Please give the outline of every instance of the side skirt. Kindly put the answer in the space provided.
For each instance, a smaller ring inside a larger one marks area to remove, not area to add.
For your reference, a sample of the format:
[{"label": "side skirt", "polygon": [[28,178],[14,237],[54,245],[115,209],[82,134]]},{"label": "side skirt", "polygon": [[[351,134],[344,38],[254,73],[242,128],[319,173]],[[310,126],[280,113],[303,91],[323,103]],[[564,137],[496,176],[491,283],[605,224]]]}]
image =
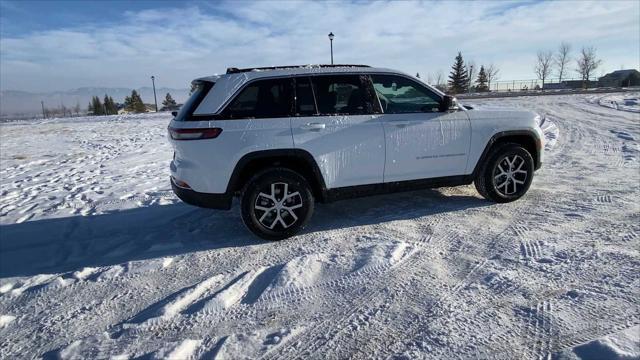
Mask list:
[{"label": "side skirt", "polygon": [[454,176],[403,181],[363,185],[335,188],[326,190],[324,202],[328,203],[340,200],[367,196],[417,190],[433,188],[466,185],[473,183],[473,177],[470,175],[462,175],[458,176]]}]

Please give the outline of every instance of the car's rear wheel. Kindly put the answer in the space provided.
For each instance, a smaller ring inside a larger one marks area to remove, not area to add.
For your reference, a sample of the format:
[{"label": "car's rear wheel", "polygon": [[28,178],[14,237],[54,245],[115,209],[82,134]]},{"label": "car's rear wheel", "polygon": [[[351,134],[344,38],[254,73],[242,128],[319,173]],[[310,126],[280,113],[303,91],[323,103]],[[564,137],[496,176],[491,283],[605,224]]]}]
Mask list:
[{"label": "car's rear wheel", "polygon": [[513,201],[518,199],[524,195],[528,190],[532,182],[534,171],[534,162],[530,153],[520,145],[512,143],[508,143],[497,147],[491,150],[474,181],[476,188],[481,195],[487,199],[502,203]]},{"label": "car's rear wheel", "polygon": [[242,195],[241,205],[242,219],[247,228],[259,237],[268,240],[281,240],[293,236],[305,227],[313,212],[314,206],[314,199],[309,185],[305,178],[290,169],[282,168],[277,168],[260,173],[252,178],[246,185]]}]

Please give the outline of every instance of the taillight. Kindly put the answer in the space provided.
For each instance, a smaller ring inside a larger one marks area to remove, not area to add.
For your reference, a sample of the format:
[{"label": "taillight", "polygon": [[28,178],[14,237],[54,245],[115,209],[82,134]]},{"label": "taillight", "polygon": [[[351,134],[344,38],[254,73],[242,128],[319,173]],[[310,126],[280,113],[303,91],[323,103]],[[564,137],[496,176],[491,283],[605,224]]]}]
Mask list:
[{"label": "taillight", "polygon": [[223,130],[220,128],[175,128],[169,127],[168,130],[170,135],[172,139],[177,140],[191,140],[208,139],[212,139],[218,137]]}]

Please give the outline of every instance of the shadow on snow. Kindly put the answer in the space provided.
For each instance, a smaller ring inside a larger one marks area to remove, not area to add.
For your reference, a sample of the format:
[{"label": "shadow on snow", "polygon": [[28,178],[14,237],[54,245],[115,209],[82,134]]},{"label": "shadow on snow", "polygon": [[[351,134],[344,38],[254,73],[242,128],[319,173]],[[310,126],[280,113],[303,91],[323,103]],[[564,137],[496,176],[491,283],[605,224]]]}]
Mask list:
[{"label": "shadow on snow", "polygon": [[[0,278],[19,276],[30,276],[43,273],[58,273],[79,270],[83,267],[104,266],[125,263],[131,261],[178,255],[193,252],[232,247],[253,246],[274,246],[273,243],[262,241],[246,230],[240,218],[238,206],[229,211],[202,209],[181,203],[170,205],[161,205],[112,212],[93,216],[78,216],[30,221],[24,223],[0,226]],[[471,196],[446,196],[435,190],[426,190],[356,199],[328,204],[319,204],[312,219],[304,233],[310,233],[397,220],[402,220],[490,205],[487,201]]]}]

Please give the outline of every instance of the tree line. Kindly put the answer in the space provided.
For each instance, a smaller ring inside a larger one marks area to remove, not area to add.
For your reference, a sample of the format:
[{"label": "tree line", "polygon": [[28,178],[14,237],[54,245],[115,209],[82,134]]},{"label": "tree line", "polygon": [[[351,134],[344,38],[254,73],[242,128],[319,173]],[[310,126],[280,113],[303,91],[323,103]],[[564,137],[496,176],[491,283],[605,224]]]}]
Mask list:
[{"label": "tree line", "polygon": [[448,78],[447,86],[443,86],[441,76],[437,78],[441,90],[454,94],[464,93],[473,90],[479,92],[485,92],[490,90],[491,82],[498,80],[499,69],[496,65],[492,64],[486,66],[482,64],[478,70],[474,62],[465,63],[461,52],[458,52]]},{"label": "tree line", "polygon": [[[147,112],[147,106],[143,101],[140,95],[136,90],[132,90],[131,95],[125,97],[124,102],[122,105],[115,102],[112,97],[105,94],[104,99],[101,101],[100,97],[94,95],[87,108],[88,115],[96,116],[107,115],[113,115],[118,114],[118,109],[123,109],[129,113],[142,113]],[[169,93],[167,93],[162,103],[166,109],[170,110],[177,109],[178,106],[176,102]]]},{"label": "tree line", "polygon": [[[571,45],[566,42],[562,42],[556,51],[538,51],[534,67],[534,72],[537,78],[542,81],[542,89],[549,78],[553,75],[557,76],[558,82],[562,83],[570,72],[572,70],[580,76],[584,87],[588,86],[588,82],[593,76],[597,68],[601,65],[602,61],[598,59],[595,47],[582,47],[581,52],[573,59],[571,55]],[[465,63],[461,52],[457,53],[448,78],[445,84],[443,73],[439,71],[427,77],[427,82],[433,84],[442,91],[454,94],[466,93],[471,91],[480,92],[490,91],[492,82],[499,80],[499,69],[495,64],[482,65],[478,68],[473,61]],[[575,68],[571,68],[571,61],[575,61]]]},{"label": "tree line", "polygon": [[583,83],[583,87],[587,86],[589,81],[602,62],[597,56],[595,47],[583,47],[576,58],[572,59],[571,52],[571,45],[566,42],[562,42],[556,51],[544,50],[538,50],[534,67],[534,71],[538,79],[542,80],[542,88],[544,88],[545,81],[551,76],[554,71],[558,78],[558,82],[562,82],[570,70],[569,66],[572,60],[574,60],[576,66],[573,70],[579,75]]}]

